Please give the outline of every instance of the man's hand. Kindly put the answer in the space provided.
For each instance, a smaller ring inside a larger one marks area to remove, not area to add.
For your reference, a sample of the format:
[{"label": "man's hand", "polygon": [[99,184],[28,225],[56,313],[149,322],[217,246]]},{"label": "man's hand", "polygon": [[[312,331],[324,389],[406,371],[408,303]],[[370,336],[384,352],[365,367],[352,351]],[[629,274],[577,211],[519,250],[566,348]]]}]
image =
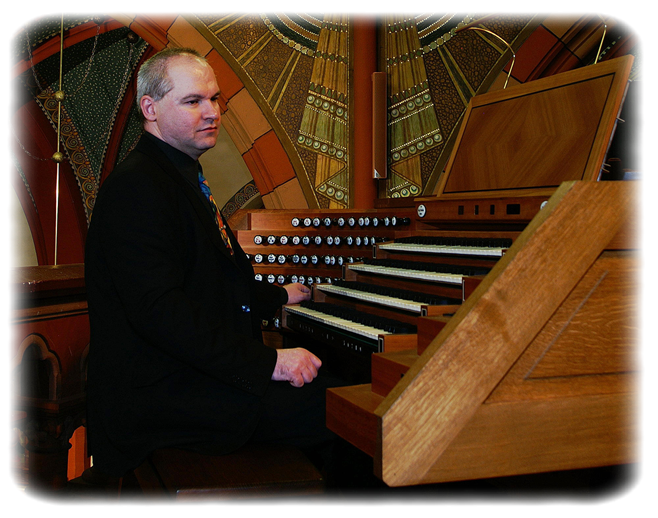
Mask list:
[{"label": "man's hand", "polygon": [[287,381],[295,387],[301,387],[306,383],[310,383],[317,375],[322,362],[314,355],[305,349],[301,348],[295,348],[293,349],[277,349],[277,361],[271,379],[275,381]]},{"label": "man's hand", "polygon": [[302,301],[306,300],[310,300],[311,294],[311,290],[307,287],[299,283],[292,283],[284,286],[288,294],[288,304],[296,304]]}]

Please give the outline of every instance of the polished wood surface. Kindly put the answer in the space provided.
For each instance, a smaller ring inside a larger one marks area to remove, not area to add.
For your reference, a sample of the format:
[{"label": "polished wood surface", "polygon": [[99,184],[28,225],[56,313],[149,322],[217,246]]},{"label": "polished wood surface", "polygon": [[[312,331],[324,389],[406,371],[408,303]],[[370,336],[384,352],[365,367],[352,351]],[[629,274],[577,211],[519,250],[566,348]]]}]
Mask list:
[{"label": "polished wood surface", "polygon": [[26,302],[30,299],[24,295],[29,293],[40,294],[44,297],[52,297],[75,293],[84,293],[84,267],[80,264],[68,264],[66,265],[47,265],[16,268],[14,272],[13,288],[21,301]]},{"label": "polished wood surface", "polygon": [[499,197],[507,193],[521,196],[536,193],[550,193],[562,182],[580,180],[598,180],[625,96],[633,57],[626,56],[588,67],[584,67],[506,89],[476,96],[471,99],[438,191],[442,198],[480,198],[488,196]]},{"label": "polished wood surface", "polygon": [[[633,413],[633,391],[636,376],[632,350],[635,325],[637,260],[632,252],[604,251],[615,235],[626,228],[626,219],[632,219],[634,184],[579,182],[562,186],[485,279],[422,354],[411,364],[386,354],[386,361],[373,362],[373,370],[381,364],[398,362],[397,369],[389,367],[388,382],[373,373],[373,384],[356,387],[351,391],[331,390],[328,397],[328,424],[349,441],[359,441],[365,451],[373,451],[377,472],[390,486],[407,485],[616,464],[634,461],[635,439]],[[355,430],[355,423],[371,423],[376,418],[377,428]],[[360,409],[365,415],[344,414],[344,406]]]}]

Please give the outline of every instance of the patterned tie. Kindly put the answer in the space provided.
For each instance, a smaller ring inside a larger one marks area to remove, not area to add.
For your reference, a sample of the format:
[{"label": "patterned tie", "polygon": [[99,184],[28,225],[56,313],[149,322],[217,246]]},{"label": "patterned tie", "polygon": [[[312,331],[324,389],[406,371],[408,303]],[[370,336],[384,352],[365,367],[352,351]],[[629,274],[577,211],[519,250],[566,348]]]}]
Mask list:
[{"label": "patterned tie", "polygon": [[224,243],[227,247],[232,255],[234,253],[220,212],[217,206],[207,181],[200,170],[198,176],[200,187],[203,193],[210,202],[215,218],[217,224],[223,239]]}]

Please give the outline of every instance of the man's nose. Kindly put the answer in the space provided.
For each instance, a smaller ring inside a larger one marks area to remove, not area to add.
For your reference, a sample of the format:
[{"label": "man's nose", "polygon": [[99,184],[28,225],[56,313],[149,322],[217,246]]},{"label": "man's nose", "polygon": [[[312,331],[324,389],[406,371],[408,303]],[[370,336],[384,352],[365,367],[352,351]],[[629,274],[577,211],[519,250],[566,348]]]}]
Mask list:
[{"label": "man's nose", "polygon": [[219,104],[215,101],[206,101],[204,104],[204,117],[207,119],[219,120],[221,116],[220,111]]}]

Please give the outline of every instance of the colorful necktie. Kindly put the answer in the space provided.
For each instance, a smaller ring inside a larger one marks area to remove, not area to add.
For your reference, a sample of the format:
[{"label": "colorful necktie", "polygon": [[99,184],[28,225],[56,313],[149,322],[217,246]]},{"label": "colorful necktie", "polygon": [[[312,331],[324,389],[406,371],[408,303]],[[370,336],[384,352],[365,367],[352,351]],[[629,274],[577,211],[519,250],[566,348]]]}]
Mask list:
[{"label": "colorful necktie", "polygon": [[200,170],[198,176],[200,187],[203,193],[210,202],[215,218],[215,220],[222,236],[224,243],[227,247],[233,256],[233,251],[221,214],[217,206],[207,181]]}]

